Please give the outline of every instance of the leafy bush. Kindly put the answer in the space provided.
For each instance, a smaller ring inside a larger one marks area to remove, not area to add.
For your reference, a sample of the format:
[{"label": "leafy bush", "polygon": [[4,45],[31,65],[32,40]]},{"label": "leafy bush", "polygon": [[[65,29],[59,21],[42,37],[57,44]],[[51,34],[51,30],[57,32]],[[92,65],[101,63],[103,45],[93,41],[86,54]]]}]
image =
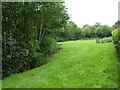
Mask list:
[{"label": "leafy bush", "polygon": [[112,37],[105,37],[107,38],[98,39],[97,37],[96,42],[97,43],[107,43],[112,42]]},{"label": "leafy bush", "polygon": [[115,47],[116,47],[116,49],[119,57],[120,55],[120,40],[119,40]]},{"label": "leafy bush", "polygon": [[112,37],[115,45],[116,44],[117,44],[120,39],[120,30],[116,29],[112,31]]},{"label": "leafy bush", "polygon": [[[56,52],[57,52],[58,48],[57,42],[54,38],[50,37],[48,39],[47,35],[45,38],[44,36],[44,41],[40,44],[41,48],[41,50],[45,55],[46,56],[50,56]],[[43,47],[44,47],[44,48],[43,49]]]},{"label": "leafy bush", "polygon": [[96,43],[100,43],[100,39],[98,37],[96,40]]},{"label": "leafy bush", "polygon": [[7,76],[8,76],[13,73],[22,72],[29,69],[27,66],[30,61],[29,60],[29,55],[28,57],[29,53],[29,50],[24,48],[23,46],[17,42],[16,41],[16,40],[12,38],[7,38],[9,39],[3,39],[3,45],[2,49],[3,47],[2,54],[3,52],[2,65],[2,73],[3,77],[2,75],[3,78]]},{"label": "leafy bush", "polygon": [[118,53],[118,56],[120,56],[120,29],[116,29],[112,32],[113,38],[113,39],[117,53]]},{"label": "leafy bush", "polygon": [[33,56],[33,59],[31,63],[30,62],[31,68],[31,69],[42,65],[46,63],[47,63],[46,58],[43,54],[44,53],[35,52]]}]

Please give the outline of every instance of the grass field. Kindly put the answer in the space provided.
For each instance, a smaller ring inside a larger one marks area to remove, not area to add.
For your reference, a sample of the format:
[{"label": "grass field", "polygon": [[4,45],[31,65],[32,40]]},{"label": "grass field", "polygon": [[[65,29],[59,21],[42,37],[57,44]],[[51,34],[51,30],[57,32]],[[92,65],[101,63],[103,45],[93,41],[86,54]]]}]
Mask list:
[{"label": "grass field", "polygon": [[3,80],[3,88],[113,88],[118,87],[117,82],[118,76],[117,61],[118,61],[114,47],[115,46],[111,43],[96,43],[95,40],[85,40],[81,41],[70,41],[62,43],[61,47],[63,48],[57,53],[50,58],[49,59],[49,63],[46,64],[40,67],[24,72],[25,73],[11,75],[11,76]]},{"label": "grass field", "polygon": [[0,90],[2,89],[2,80],[0,80]]}]

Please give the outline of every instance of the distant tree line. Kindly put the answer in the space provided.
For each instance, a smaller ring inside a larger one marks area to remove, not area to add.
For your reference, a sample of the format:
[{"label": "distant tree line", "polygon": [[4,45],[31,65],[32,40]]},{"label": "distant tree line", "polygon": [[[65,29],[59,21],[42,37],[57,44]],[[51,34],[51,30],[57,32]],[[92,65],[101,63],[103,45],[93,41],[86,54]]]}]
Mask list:
[{"label": "distant tree line", "polygon": [[87,24],[85,25],[81,28],[77,27],[77,26],[74,22],[70,21],[66,24],[66,26],[61,29],[61,31],[57,37],[57,40],[60,41],[75,40],[82,39],[86,39],[99,38],[108,37],[112,36],[111,32],[113,28],[108,26],[109,25],[102,25],[99,23],[94,24],[96,25],[91,26]]}]

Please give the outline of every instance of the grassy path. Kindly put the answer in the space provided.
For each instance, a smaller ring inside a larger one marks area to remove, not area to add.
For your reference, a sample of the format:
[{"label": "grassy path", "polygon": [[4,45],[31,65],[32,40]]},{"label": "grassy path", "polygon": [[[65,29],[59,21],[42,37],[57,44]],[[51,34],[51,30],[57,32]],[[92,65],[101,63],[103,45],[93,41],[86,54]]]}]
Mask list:
[{"label": "grassy path", "polygon": [[3,88],[11,87],[12,88],[49,88],[94,88],[100,88],[98,87],[105,88],[113,88],[117,87],[117,83],[118,73],[116,62],[117,64],[117,58],[116,53],[114,47],[112,43],[100,43],[98,44],[94,41],[96,40],[90,40],[88,41],[71,41],[62,43],[62,48],[59,52],[49,59],[50,60],[48,64],[42,66],[26,72],[19,74],[15,74],[3,80]]}]

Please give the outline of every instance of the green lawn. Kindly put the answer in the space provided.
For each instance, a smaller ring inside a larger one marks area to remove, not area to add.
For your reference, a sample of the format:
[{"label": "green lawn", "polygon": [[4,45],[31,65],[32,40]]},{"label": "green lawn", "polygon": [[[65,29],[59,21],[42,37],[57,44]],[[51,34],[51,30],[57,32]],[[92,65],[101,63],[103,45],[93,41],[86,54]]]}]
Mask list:
[{"label": "green lawn", "polygon": [[0,90],[1,90],[2,86],[2,81],[0,79]]},{"label": "green lawn", "polygon": [[62,48],[59,52],[49,59],[49,63],[46,64],[42,66],[26,72],[19,74],[15,74],[3,80],[3,88],[114,88],[118,86],[117,83],[118,74],[117,63],[118,60],[116,54],[113,43],[96,43],[95,40],[84,40],[82,41],[73,41],[63,42],[61,46]]}]

